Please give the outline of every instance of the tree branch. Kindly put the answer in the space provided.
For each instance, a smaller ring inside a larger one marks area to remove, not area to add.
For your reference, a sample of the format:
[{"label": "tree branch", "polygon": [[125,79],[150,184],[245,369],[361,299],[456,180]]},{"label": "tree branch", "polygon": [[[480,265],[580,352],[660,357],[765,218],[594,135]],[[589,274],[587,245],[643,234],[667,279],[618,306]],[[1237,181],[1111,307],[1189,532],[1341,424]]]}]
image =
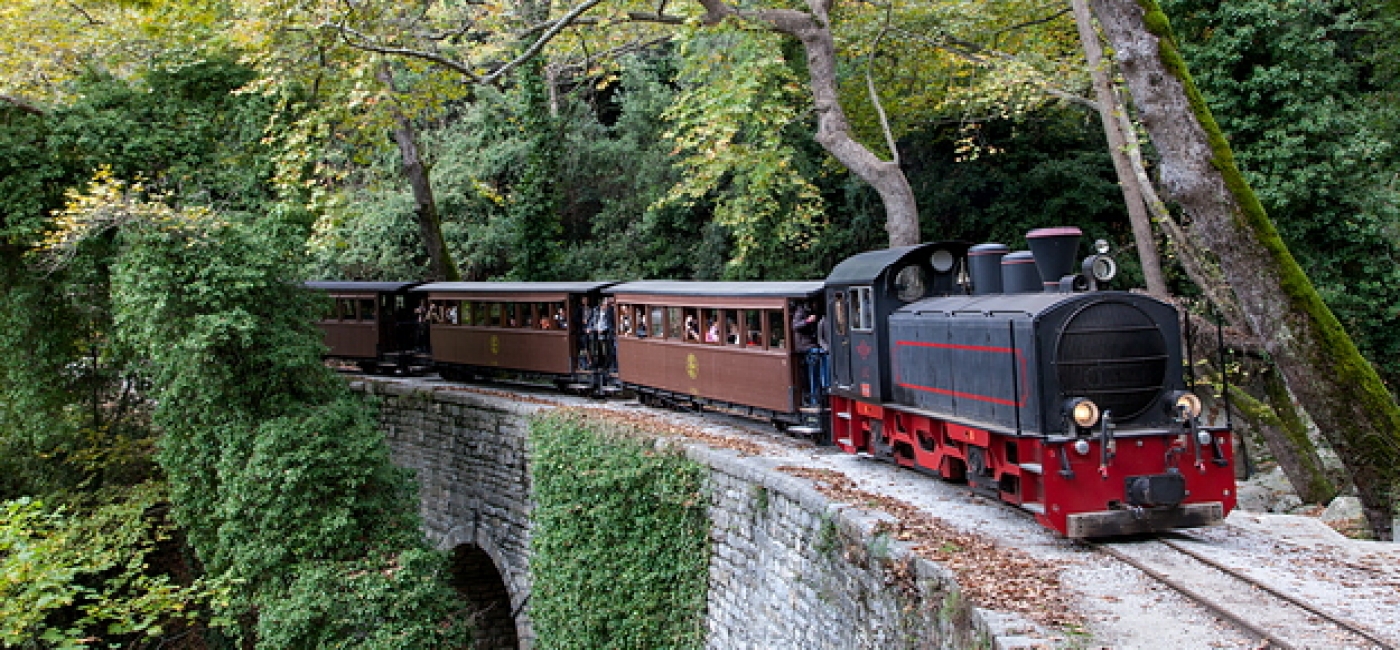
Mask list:
[{"label": "tree branch", "polygon": [[91,26],[95,26],[105,24],[101,21],[96,19],[82,7],[71,0],[65,3],[82,16]]},{"label": "tree branch", "polygon": [[[445,67],[465,76],[475,82],[482,81],[480,77],[464,64],[433,53],[408,48],[388,47],[377,45],[369,41],[369,37],[349,26],[332,23],[322,23],[319,27],[337,30],[346,44],[353,48],[388,55],[420,59]],[[364,39],[361,43],[351,38],[352,34],[357,39]]]},{"label": "tree branch", "polygon": [[881,42],[890,29],[890,21],[892,10],[892,3],[886,5],[886,12],[881,29],[874,39],[867,57],[865,69],[865,80],[870,100],[876,110],[881,129],[891,154],[891,162],[898,166],[900,162],[900,155],[885,111],[876,90],[873,78],[873,63]]},{"label": "tree branch", "polygon": [[4,94],[0,94],[0,101],[8,103],[25,112],[41,117],[46,116],[46,112],[30,103],[20,98]]},{"label": "tree branch", "polygon": [[481,79],[482,83],[494,83],[503,76],[537,54],[556,36],[565,28],[571,25],[574,20],[601,2],[603,0],[584,0],[558,20],[520,55]]}]

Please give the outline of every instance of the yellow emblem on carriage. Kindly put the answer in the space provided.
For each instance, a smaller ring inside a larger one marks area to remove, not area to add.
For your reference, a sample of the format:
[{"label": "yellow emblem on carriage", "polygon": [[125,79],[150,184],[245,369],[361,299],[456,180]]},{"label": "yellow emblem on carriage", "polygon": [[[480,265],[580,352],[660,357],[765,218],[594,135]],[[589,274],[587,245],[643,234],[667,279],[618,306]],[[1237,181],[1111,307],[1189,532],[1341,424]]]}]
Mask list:
[{"label": "yellow emblem on carriage", "polygon": [[693,354],[688,354],[686,362],[686,370],[689,377],[693,380],[698,378],[700,368],[697,357]]},{"label": "yellow emblem on carriage", "polygon": [[490,350],[493,355],[498,355],[500,346],[499,339],[497,335],[493,335],[490,337],[489,344]]}]

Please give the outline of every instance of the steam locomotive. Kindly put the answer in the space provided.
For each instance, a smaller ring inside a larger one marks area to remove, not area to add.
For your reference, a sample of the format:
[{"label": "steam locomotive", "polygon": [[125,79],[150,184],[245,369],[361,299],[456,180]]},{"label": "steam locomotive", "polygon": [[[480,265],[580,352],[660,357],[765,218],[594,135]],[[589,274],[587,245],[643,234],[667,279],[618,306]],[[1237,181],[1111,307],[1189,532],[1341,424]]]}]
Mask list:
[{"label": "steam locomotive", "polygon": [[[1071,538],[1125,535],[1218,524],[1235,505],[1232,436],[1228,428],[1202,424],[1202,401],[1185,385],[1182,339],[1177,309],[1148,295],[1105,289],[1117,269],[1102,243],[1075,268],[1081,232],[1075,227],[1033,229],[1026,237],[1030,250],[1013,252],[1003,244],[932,243],[860,253],[838,264],[824,281],[805,282],[307,283],[333,297],[335,308],[321,323],[331,355],[357,363],[368,372],[406,372],[430,366],[448,380],[519,375],[552,380],[562,388],[602,394],[628,390],[647,403],[738,411],[823,443],[953,481],[1028,511],[1043,525]],[[805,355],[795,351],[792,315],[805,302],[824,315],[829,380],[811,393]],[[585,335],[586,312],[611,300],[615,334],[602,340]]]}]

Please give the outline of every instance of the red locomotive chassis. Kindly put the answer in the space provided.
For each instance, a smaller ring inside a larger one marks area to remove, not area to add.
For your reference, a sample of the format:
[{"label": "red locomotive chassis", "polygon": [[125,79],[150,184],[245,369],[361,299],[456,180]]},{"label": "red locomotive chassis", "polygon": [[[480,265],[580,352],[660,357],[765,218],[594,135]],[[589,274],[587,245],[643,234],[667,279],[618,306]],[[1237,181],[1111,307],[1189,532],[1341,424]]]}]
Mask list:
[{"label": "red locomotive chassis", "polygon": [[[1072,538],[1109,536],[1207,525],[1220,522],[1235,504],[1232,442],[1228,429],[1208,430],[1223,457],[1218,462],[1213,448],[1196,444],[1186,432],[1157,431],[1149,435],[1121,436],[1111,439],[1112,460],[1104,465],[1100,438],[1084,439],[1088,446],[1077,452],[1074,438],[1006,435],[903,409],[891,408],[837,396],[832,398],[833,437],[837,445],[849,453],[870,452],[878,448],[902,448],[911,453],[893,453],[889,459],[902,466],[978,486],[977,478],[968,474],[985,474],[984,486],[1002,500],[1032,512],[1040,523]],[[1189,487],[1181,506],[1169,509],[1134,508],[1123,502],[1136,481],[1164,475],[1165,470],[1177,471]]]}]

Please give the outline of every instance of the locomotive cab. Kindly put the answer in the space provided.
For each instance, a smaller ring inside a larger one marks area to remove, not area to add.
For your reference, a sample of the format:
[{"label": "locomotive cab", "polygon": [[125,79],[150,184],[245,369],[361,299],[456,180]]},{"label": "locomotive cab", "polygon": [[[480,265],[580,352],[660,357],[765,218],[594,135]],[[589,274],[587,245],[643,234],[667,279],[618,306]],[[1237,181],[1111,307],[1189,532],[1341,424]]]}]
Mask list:
[{"label": "locomotive cab", "polygon": [[888,365],[880,361],[888,356],[889,344],[883,325],[896,309],[931,296],[960,293],[966,278],[968,244],[961,242],[942,242],[866,252],[847,259],[834,268],[825,282],[826,313],[830,326],[831,394],[853,399],[887,401],[892,394]]}]

